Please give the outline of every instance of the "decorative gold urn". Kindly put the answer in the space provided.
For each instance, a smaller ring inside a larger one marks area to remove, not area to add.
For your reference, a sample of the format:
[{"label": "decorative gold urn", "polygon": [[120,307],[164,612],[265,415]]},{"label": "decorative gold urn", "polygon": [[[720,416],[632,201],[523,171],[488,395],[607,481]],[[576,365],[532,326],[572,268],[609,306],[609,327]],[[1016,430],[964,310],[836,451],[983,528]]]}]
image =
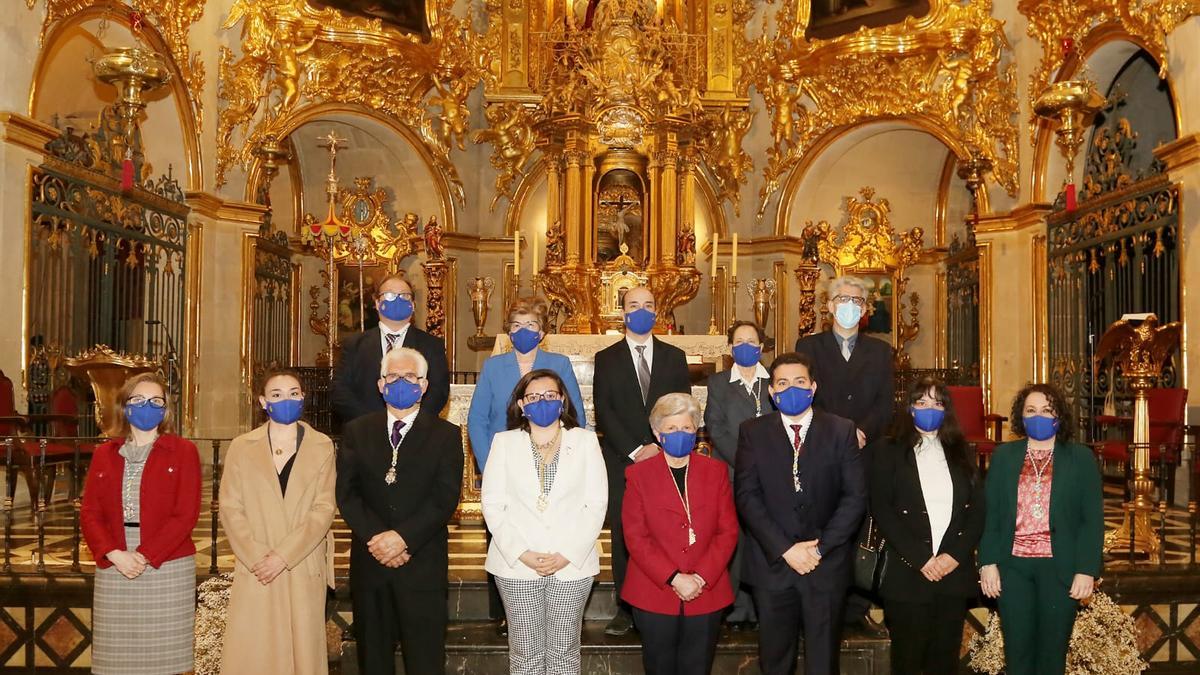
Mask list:
[{"label": "decorative gold urn", "polygon": [[475,277],[469,283],[467,288],[476,330],[475,334],[468,338],[468,347],[476,351],[490,350],[494,344],[494,337],[485,336],[484,329],[488,315],[491,297],[495,284],[494,280],[490,277]]},{"label": "decorative gold urn", "polygon": [[142,93],[156,89],[168,83],[171,77],[167,62],[162,56],[152,51],[137,46],[115,49],[97,58],[92,66],[97,79],[117,88],[118,98],[116,108],[125,126],[126,133],[130,133],[136,120],[147,105]]}]

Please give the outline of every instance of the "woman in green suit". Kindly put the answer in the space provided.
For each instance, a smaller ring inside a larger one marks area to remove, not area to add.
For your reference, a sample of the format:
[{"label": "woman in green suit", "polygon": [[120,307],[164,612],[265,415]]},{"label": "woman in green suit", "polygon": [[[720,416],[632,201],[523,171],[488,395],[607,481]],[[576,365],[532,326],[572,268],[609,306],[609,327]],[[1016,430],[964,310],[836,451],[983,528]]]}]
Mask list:
[{"label": "woman in green suit", "polygon": [[1008,675],[1057,675],[1065,671],[1066,655],[1078,603],[1090,596],[1101,568],[1103,533],[1101,477],[1094,457],[1085,446],[1070,442],[1074,424],[1067,403],[1055,386],[1033,383],[1020,391],[1014,401],[1011,418],[1013,432],[1024,439],[1003,444],[996,449],[986,479],[986,526],[978,551],[983,594],[998,599]]}]

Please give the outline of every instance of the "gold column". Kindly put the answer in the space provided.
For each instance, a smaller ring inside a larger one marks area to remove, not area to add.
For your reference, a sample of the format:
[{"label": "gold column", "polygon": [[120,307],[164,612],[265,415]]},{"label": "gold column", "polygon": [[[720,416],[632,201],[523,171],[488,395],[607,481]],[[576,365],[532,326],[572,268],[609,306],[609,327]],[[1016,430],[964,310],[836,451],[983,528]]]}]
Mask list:
[{"label": "gold column", "polygon": [[707,5],[709,29],[706,42],[707,52],[707,78],[706,93],[707,97],[727,99],[735,96],[735,78],[733,44],[733,13],[725,2],[708,2]]},{"label": "gold column", "polygon": [[591,155],[584,152],[582,167],[582,178],[580,208],[582,208],[580,240],[580,260],[585,262],[593,260],[595,245],[594,239],[596,231],[596,225],[595,221],[597,206],[595,198],[596,165]]},{"label": "gold column", "polygon": [[[547,181],[547,214],[546,219],[547,231],[562,219],[560,197],[560,166],[561,154],[555,149],[547,149],[545,156]],[[538,269],[533,271],[538,274]]]},{"label": "gold column", "polygon": [[652,151],[647,169],[648,187],[648,194],[651,207],[646,214],[648,221],[648,231],[650,236],[647,259],[651,268],[658,266],[663,246],[661,240],[661,219],[662,200],[660,188],[662,182],[661,173],[660,153]]},{"label": "gold column", "polygon": [[567,251],[566,262],[568,266],[580,264],[582,249],[581,242],[582,218],[581,209],[583,196],[581,166],[585,158],[584,153],[575,149],[569,149],[564,154],[566,163],[565,184],[565,217],[564,222],[567,244]]},{"label": "gold column", "polygon": [[661,235],[659,260],[666,266],[673,265],[675,247],[673,244],[677,237],[679,229],[678,216],[678,204],[679,184],[677,172],[678,152],[672,145],[662,151],[660,161],[661,168],[660,181],[660,200],[661,204],[660,215],[661,219],[660,228]]},{"label": "gold column", "polygon": [[681,225],[695,227],[695,177],[696,159],[694,154],[690,149],[682,155],[682,195],[679,210],[680,216],[679,221]]}]

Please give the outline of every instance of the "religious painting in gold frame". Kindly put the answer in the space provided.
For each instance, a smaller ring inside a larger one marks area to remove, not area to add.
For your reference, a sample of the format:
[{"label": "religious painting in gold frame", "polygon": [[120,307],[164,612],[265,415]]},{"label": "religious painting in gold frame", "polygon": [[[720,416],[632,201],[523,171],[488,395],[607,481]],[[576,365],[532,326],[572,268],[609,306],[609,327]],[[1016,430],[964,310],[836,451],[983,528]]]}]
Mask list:
[{"label": "religious painting in gold frame", "polygon": [[909,17],[920,18],[928,14],[930,7],[930,0],[798,0],[808,7],[808,22],[805,34],[807,39],[829,39],[852,33],[862,28],[875,28],[900,23]]}]

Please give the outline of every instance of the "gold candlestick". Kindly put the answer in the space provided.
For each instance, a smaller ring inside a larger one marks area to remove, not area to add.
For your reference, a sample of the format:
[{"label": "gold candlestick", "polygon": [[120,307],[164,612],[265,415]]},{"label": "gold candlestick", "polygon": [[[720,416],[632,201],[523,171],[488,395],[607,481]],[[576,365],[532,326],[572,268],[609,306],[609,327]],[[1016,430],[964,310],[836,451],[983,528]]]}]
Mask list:
[{"label": "gold candlestick", "polygon": [[730,321],[731,323],[737,320],[737,290],[738,286],[737,275],[730,276],[729,284],[730,306]]},{"label": "gold candlestick", "polygon": [[708,329],[708,335],[719,335],[720,333],[717,324],[718,281],[715,275],[710,277],[710,294],[711,302],[710,323]]}]

